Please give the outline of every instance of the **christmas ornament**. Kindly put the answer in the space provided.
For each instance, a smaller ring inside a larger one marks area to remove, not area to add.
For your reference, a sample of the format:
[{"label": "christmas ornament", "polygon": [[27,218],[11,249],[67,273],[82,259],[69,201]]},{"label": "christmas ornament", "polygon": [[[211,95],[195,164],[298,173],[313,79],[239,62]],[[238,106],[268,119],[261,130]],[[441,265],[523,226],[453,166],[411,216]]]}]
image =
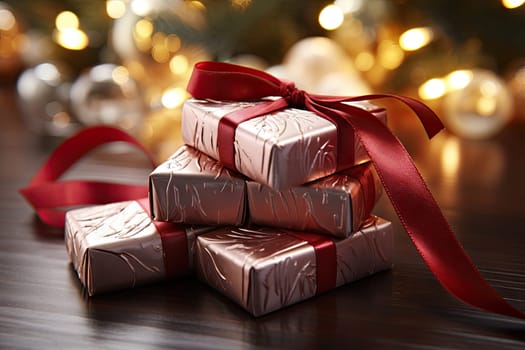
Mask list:
[{"label": "christmas ornament", "polygon": [[61,65],[47,62],[25,70],[20,76],[17,82],[17,91],[19,99],[19,104],[24,118],[29,129],[38,134],[56,136],[67,136],[77,129],[79,125],[71,115],[68,103],[68,94],[70,85],[69,74],[65,68]]},{"label": "christmas ornament", "polygon": [[77,118],[85,125],[108,124],[120,127],[130,132],[136,132],[142,119],[145,109],[139,87],[129,74],[125,67],[111,64],[103,64],[91,68],[91,69],[79,76],[72,86],[70,94],[72,108]]},{"label": "christmas ornament", "polygon": [[328,74],[322,78],[320,80],[313,92],[321,94],[341,96],[353,96],[369,94],[372,92],[367,82],[358,75],[346,72],[340,73],[332,73]]},{"label": "christmas ornament", "polygon": [[444,122],[449,130],[461,137],[472,139],[480,139],[492,137],[501,130],[507,123],[510,120],[513,108],[513,103],[511,93],[503,81],[494,73],[488,70],[476,69],[471,71],[470,79],[464,83],[462,88],[457,89],[453,89],[445,95],[443,103],[444,111]]},{"label": "christmas ornament", "polygon": [[307,91],[316,91],[317,84],[327,75],[333,73],[338,73],[357,74],[350,59],[342,48],[337,43],[330,39],[325,37],[311,37],[300,40],[292,46],[286,54],[284,60],[284,64],[289,72],[292,79],[298,87]]},{"label": "christmas ornament", "polygon": [[20,57],[20,53],[23,40],[23,35],[21,26],[15,14],[11,8],[2,2],[0,2],[0,79],[1,81],[13,79],[21,69],[22,65]]}]

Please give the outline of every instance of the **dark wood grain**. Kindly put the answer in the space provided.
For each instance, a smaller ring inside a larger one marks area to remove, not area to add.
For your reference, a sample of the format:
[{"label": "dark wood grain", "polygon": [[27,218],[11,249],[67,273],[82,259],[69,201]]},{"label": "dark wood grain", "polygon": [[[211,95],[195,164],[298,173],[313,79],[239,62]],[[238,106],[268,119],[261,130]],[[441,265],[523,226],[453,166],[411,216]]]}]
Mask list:
[{"label": "dark wood grain", "polygon": [[[440,287],[422,261],[399,224],[386,197],[377,205],[375,213],[393,221],[398,233],[395,240],[395,269],[337,289],[307,301],[256,319],[212,289],[192,278],[167,282],[87,299],[68,261],[61,233],[40,223],[17,192],[30,178],[57,144],[56,140],[41,140],[27,131],[17,110],[13,90],[3,88],[0,99],[0,348],[10,349],[75,348],[131,349],[158,348],[204,349],[331,348],[398,348],[525,349],[525,322],[476,311],[453,299]],[[429,186],[464,246],[485,277],[518,308],[525,311],[525,155],[525,126],[515,123],[493,140],[476,142],[460,140],[444,133],[429,143],[415,122],[395,117],[394,127],[416,161]],[[118,171],[131,180],[144,181],[149,171],[144,162],[131,156],[120,163],[102,155],[83,162],[71,175],[110,176]]]}]

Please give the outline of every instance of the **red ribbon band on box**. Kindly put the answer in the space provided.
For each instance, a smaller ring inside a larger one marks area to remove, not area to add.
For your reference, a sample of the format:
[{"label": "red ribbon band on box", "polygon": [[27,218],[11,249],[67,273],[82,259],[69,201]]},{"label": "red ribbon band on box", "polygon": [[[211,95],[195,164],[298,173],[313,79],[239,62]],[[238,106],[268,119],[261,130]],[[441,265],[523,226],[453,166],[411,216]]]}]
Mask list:
[{"label": "red ribbon band on box", "polygon": [[337,259],[335,243],[329,238],[318,234],[314,234],[284,230],[285,233],[303,241],[305,241],[314,248],[316,259],[316,294],[320,294],[335,288],[336,287],[337,269]]},{"label": "red ribbon band on box", "polygon": [[[167,278],[171,278],[186,274],[189,270],[189,259],[188,242],[186,228],[184,225],[175,223],[151,220],[159,233],[162,241],[164,263],[166,271]],[[149,202],[149,198],[142,198],[137,201],[144,210],[151,216]]]},{"label": "red ribbon band on box", "polygon": [[282,81],[262,71],[226,63],[212,62],[201,62],[196,64],[188,85],[188,90],[195,98],[228,101],[247,101],[260,100],[268,96],[281,96],[276,100],[270,100],[226,115],[219,123],[219,133],[218,144],[221,162],[235,169],[234,139],[236,126],[243,121],[290,106],[305,108],[334,122],[338,129],[338,153],[349,159],[341,159],[343,165],[351,164],[353,160],[349,154],[353,150],[345,142],[352,134],[357,136],[371,159],[394,208],[403,226],[425,262],[444,288],[459,299],[473,306],[488,311],[521,318],[525,316],[509,304],[486,282],[463,249],[405,148],[391,131],[368,111],[342,102],[369,100],[381,98],[394,98],[409,106],[420,120],[430,139],[444,127],[435,113],[420,101],[408,97],[383,94],[374,94],[355,97],[344,97],[315,95],[296,89],[292,83]]}]

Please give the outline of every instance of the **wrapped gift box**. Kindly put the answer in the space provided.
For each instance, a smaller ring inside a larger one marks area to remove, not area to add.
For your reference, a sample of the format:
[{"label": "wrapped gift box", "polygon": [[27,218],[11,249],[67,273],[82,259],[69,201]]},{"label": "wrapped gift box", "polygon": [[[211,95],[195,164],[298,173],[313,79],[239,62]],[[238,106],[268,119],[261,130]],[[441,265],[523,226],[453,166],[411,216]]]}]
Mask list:
[{"label": "wrapped gift box", "polygon": [[243,176],[225,168],[219,163],[205,154],[187,146],[182,146],[166,161],[155,169],[149,176],[150,198],[150,206],[152,214],[155,220],[191,224],[228,225],[241,225],[245,217],[246,200],[245,181]]},{"label": "wrapped gift box", "polygon": [[191,251],[196,235],[208,231],[207,227],[195,228],[178,224],[153,222],[149,215],[147,199],[139,201],[128,201],[88,207],[68,211],[66,215],[65,230],[65,242],[70,259],[81,281],[90,296],[101,293],[137,286],[187,274],[192,266],[192,255]]},{"label": "wrapped gift box", "polygon": [[277,191],[253,181],[245,180],[243,176],[221,166],[218,162],[199,151],[188,146],[181,146],[171,158],[154,170],[150,176],[150,199],[151,211],[156,220],[191,224],[224,225],[241,226],[246,216],[248,223],[323,233],[344,238],[359,228],[368,217],[381,191],[380,183],[370,163],[365,163],[301,186],[292,187],[282,191]]},{"label": "wrapped gift box", "polygon": [[363,228],[346,239],[333,239],[325,235],[316,235],[279,229],[220,228],[197,237],[194,254],[196,272],[201,279],[243,307],[255,316],[260,316],[306,299],[322,292],[389,268],[392,264],[392,253],[393,235],[391,223],[373,216]]},{"label": "wrapped gift box", "polygon": [[250,222],[259,225],[277,227],[302,231],[309,231],[328,234],[338,237],[346,237],[359,229],[364,221],[369,218],[371,212],[382,191],[381,184],[371,164],[365,163],[301,186],[292,187],[286,190],[278,191],[264,185],[251,181],[247,181],[247,189],[250,217]]},{"label": "wrapped gift box", "polygon": [[[309,182],[334,173],[340,168],[337,162],[337,130],[334,124],[310,111],[293,108],[289,108],[243,122],[235,130],[235,165],[238,171],[253,180],[279,190]],[[217,145],[219,120],[226,114],[257,103],[235,102],[219,102],[190,99],[183,105],[182,122],[182,136],[185,143],[200,150],[215,159],[220,159]],[[367,102],[357,102],[353,104],[368,110],[386,123],[386,110]],[[353,166],[368,160],[368,155],[355,137]],[[352,134],[344,137],[353,137]]]}]

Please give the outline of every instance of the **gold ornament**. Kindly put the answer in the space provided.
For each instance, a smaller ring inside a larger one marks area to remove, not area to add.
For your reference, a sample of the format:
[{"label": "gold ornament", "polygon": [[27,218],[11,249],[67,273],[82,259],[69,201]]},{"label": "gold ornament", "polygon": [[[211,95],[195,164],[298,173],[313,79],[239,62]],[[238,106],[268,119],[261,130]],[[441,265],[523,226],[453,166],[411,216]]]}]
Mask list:
[{"label": "gold ornament", "polygon": [[494,73],[488,70],[474,69],[468,75],[468,79],[462,83],[460,88],[452,89],[444,96],[443,104],[444,112],[444,122],[449,130],[461,137],[472,139],[477,139],[490,138],[499,132],[508,122],[511,118],[513,107],[513,103],[511,94],[505,83]]},{"label": "gold ornament", "polygon": [[17,91],[20,107],[25,121],[28,128],[37,134],[63,137],[69,135],[79,127],[78,122],[72,117],[69,109],[68,98],[70,83],[70,76],[64,66],[53,63],[47,62],[25,70],[18,79],[17,84]]},{"label": "gold ornament", "polygon": [[283,63],[289,73],[290,77],[296,84],[300,88],[311,92],[322,93],[324,92],[319,90],[319,85],[324,78],[332,74],[341,74],[359,79],[359,75],[355,69],[350,58],[342,48],[334,41],[325,37],[310,37],[301,40],[294,44],[286,54]]},{"label": "gold ornament", "polygon": [[132,133],[137,133],[144,115],[145,109],[139,87],[129,74],[125,67],[111,64],[104,64],[93,67],[79,76],[72,85],[70,93],[71,103],[72,108],[77,118],[85,125],[107,124],[120,127]]},{"label": "gold ornament", "polygon": [[337,43],[330,39],[325,37],[311,37],[300,40],[286,53],[283,65],[287,71],[286,75],[300,88],[313,93],[340,95],[349,95],[364,94],[370,92],[368,85],[361,77],[355,68],[350,58],[346,53]]}]

